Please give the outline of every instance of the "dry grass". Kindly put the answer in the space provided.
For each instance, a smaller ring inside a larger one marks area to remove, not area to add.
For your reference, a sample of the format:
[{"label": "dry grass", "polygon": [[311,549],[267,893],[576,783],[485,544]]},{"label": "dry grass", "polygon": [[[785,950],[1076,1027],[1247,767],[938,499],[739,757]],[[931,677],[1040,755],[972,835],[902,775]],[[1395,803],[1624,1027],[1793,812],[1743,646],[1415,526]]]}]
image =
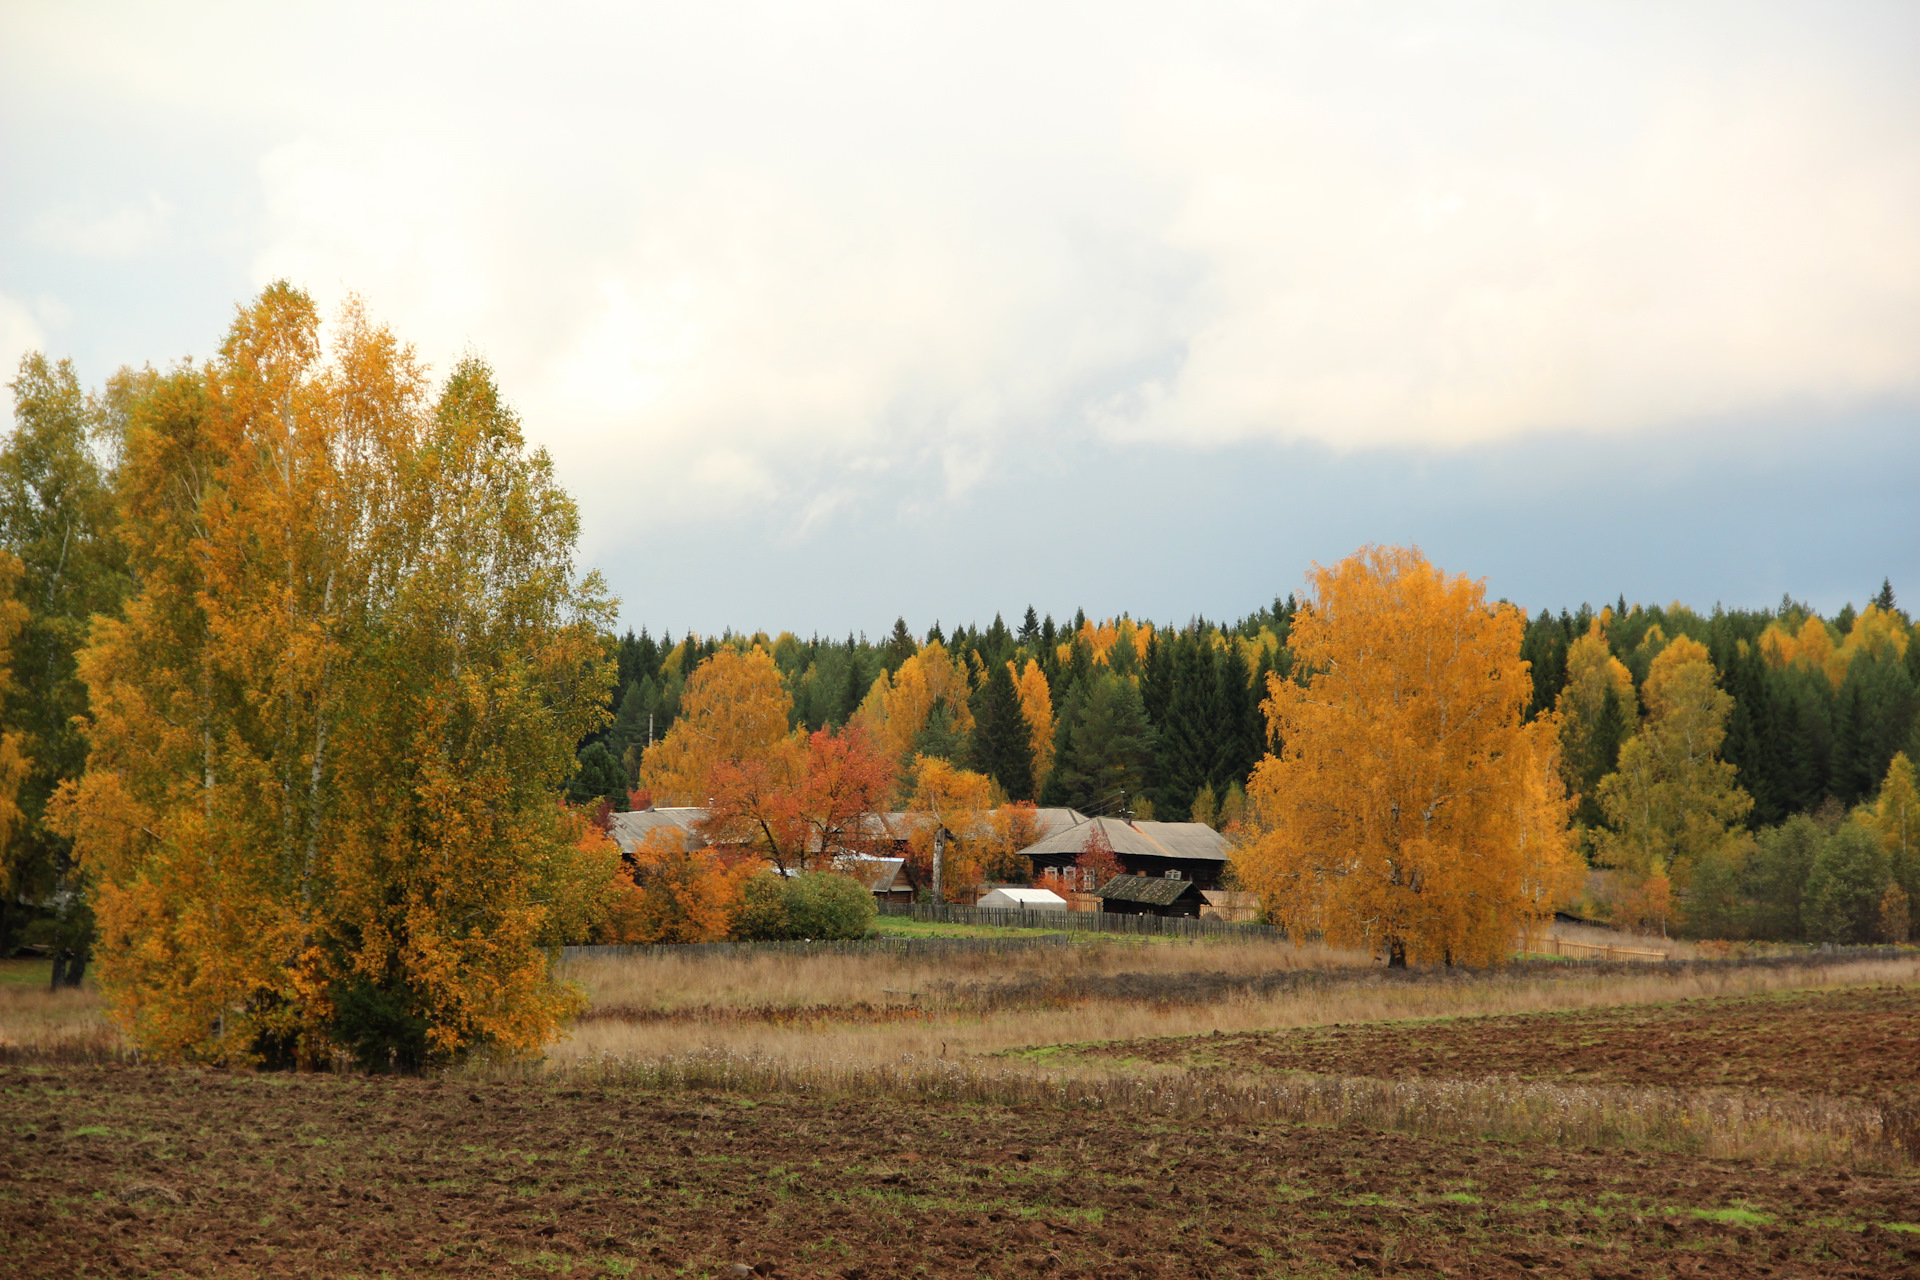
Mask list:
[{"label": "dry grass", "polygon": [[1158,974],[1220,974],[1241,977],[1284,971],[1357,971],[1372,967],[1368,956],[1313,947],[1298,948],[1279,940],[1173,942],[1097,934],[1068,939],[1061,946],[1007,951],[964,952],[921,960],[883,953],[862,955],[759,952],[736,956],[653,954],[576,961],[564,967],[563,977],[583,984],[594,1006],[646,1010],[816,1008],[890,1001],[910,993],[924,998],[928,992],[963,984],[1012,984],[1026,980],[1063,981],[1100,978],[1148,970]]},{"label": "dry grass", "polygon": [[40,987],[0,986],[0,1060],[85,1061],[114,1060],[130,1055],[132,1047],[115,1024],[109,1019],[103,999],[91,986],[52,992]]},{"label": "dry grass", "polygon": [[[1682,1152],[1710,1157],[1902,1170],[1920,1163],[1920,1129],[1913,1114],[1851,1100],[1565,1085],[1519,1080],[1395,1080],[1298,1074],[1276,1078],[1189,1071],[1022,1070],[1005,1063],[914,1061],[885,1065],[842,1061],[794,1062],[721,1051],[706,1051],[655,1061],[587,1059],[558,1070],[563,1080],[601,1085],[794,1093],[822,1097],[883,1097],[996,1105],[1040,1104],[1165,1116],[1202,1116],[1245,1123],[1346,1125],[1427,1136]],[[478,1068],[490,1077],[522,1075],[529,1067]]]},{"label": "dry grass", "polygon": [[[661,1061],[703,1051],[802,1066],[829,1062],[876,1067],[909,1061],[974,1059],[1030,1047],[1174,1035],[1663,1003],[1689,998],[1920,980],[1920,958],[1810,967],[1714,967],[1685,972],[1597,969],[1394,980],[1359,958],[1281,946],[1272,947],[1090,948],[1049,956],[976,957],[935,967],[888,959],[755,957],[694,962],[652,957],[582,962],[567,973],[585,986],[594,1007],[548,1055],[556,1066],[613,1059]],[[1195,979],[1224,969],[1252,978],[1290,961],[1296,985],[1268,993],[1244,990],[1217,999],[1179,1000],[1180,982],[1140,983],[1143,997],[1127,999],[1125,977],[1149,962],[1156,978],[1185,973]],[[996,997],[1010,988],[1034,997],[1025,1007],[1006,1007]],[[1074,997],[1081,985],[1099,990]]]}]

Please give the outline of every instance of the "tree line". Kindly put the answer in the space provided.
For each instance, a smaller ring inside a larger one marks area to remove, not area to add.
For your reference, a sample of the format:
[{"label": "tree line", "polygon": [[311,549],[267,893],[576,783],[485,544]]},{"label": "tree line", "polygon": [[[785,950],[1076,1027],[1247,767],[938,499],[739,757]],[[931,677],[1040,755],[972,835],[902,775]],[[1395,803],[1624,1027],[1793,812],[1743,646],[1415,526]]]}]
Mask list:
[{"label": "tree line", "polygon": [[[1793,600],[1752,612],[1615,605],[1529,617],[1405,548],[1369,548],[1237,622],[1040,616],[881,637],[614,635],[615,602],[574,560],[579,515],[477,358],[433,381],[405,344],[350,306],[329,329],[300,291],[280,283],[242,308],[214,360],[121,372],[89,393],[70,364],[30,353],[13,379],[14,427],[0,446],[0,955],[26,941],[55,955],[55,981],[75,981],[90,955],[119,1015],[151,1053],[216,1061],[414,1065],[484,1047],[527,1053],[553,1035],[579,999],[549,969],[551,948],[570,940],[652,940],[856,927],[866,893],[794,875],[898,848],[924,873],[938,834],[954,878],[1021,878],[1036,804],[1218,826],[1236,843],[1235,870],[1275,920],[1308,923],[1397,959],[1490,960],[1552,904],[1701,936],[1848,941],[1904,938],[1920,868],[1914,776],[1920,637],[1890,588],[1829,618]],[[615,809],[699,805],[712,853],[665,837],[623,854],[606,834]],[[1476,735],[1435,728],[1440,707],[1471,708]]]}]

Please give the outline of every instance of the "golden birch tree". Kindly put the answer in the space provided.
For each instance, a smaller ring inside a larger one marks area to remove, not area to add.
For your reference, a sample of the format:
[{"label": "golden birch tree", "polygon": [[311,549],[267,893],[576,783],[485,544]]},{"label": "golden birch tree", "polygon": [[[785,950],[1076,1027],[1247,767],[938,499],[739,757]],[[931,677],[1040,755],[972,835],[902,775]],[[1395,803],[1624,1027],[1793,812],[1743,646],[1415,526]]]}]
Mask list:
[{"label": "golden birch tree", "polygon": [[783,750],[788,738],[792,700],[769,653],[758,644],[744,652],[724,647],[688,675],[679,715],[665,737],[642,754],[641,788],[650,792],[657,805],[705,805],[712,794],[711,778],[716,767],[769,761]]},{"label": "golden birch tree", "polygon": [[922,749],[930,732],[941,738],[971,734],[975,725],[970,703],[972,687],[964,661],[950,654],[942,643],[934,640],[904,662],[890,677],[884,670],[877,677],[853,719],[904,772]]},{"label": "golden birch tree", "polygon": [[1740,858],[1746,839],[1740,825],[1753,801],[1737,784],[1735,766],[1718,758],[1733,697],[1720,688],[1706,647],[1685,636],[1677,636],[1653,660],[1644,688],[1647,716],[1639,731],[1621,748],[1617,771],[1600,783],[1598,799],[1609,826],[1595,834],[1597,859],[1640,878],[1666,875],[1683,894],[1691,866],[1704,857]]},{"label": "golden birch tree", "polygon": [[526,1053],[553,1036],[579,998],[548,973],[546,947],[586,931],[617,855],[588,848],[554,798],[572,766],[572,743],[600,723],[612,670],[597,636],[611,613],[596,579],[573,572],[578,517],[542,452],[528,452],[484,365],[463,362],[436,401],[412,353],[350,308],[325,349],[311,300],[281,283],[240,313],[216,360],[155,379],[128,413],[119,500],[135,589],[120,619],[98,619],[79,663],[90,697],[88,770],[57,799],[56,815],[98,888],[100,982],[137,1041],[155,1056],[222,1062],[310,1063],[342,1050],[371,1067],[416,1066],[482,1045]]},{"label": "golden birch tree", "polygon": [[1920,901],[1920,789],[1916,788],[1915,770],[1905,753],[1897,753],[1893,758],[1867,821],[1877,832],[1887,853],[1891,875],[1910,901]]},{"label": "golden birch tree", "polygon": [[[18,851],[26,819],[19,802],[22,787],[33,766],[26,752],[26,735],[14,729],[0,730],[0,893],[12,897],[21,891]],[[0,726],[13,723],[4,703],[12,687],[10,664],[12,646],[27,620],[29,610],[14,595],[23,575],[23,563],[8,551],[0,550]]]},{"label": "golden birch tree", "polygon": [[1040,793],[1053,766],[1054,749],[1054,726],[1050,687],[1037,661],[1029,659],[1024,670],[1016,673],[1016,690],[1022,711],[1031,730],[1032,773],[1036,795]]},{"label": "golden birch tree", "polygon": [[1249,799],[1266,829],[1236,854],[1233,865],[1243,885],[1260,895],[1271,918],[1296,933],[1319,930],[1335,945],[1367,947],[1399,967],[1413,960],[1495,965],[1575,887],[1580,867],[1568,841],[1568,803],[1558,773],[1555,717],[1523,722],[1530,689],[1527,663],[1519,657],[1524,620],[1508,605],[1488,606],[1482,585],[1439,571],[1415,549],[1372,546],[1309,577],[1310,602],[1295,618],[1288,644],[1310,675],[1303,684],[1271,677],[1263,708],[1285,751],[1260,762],[1249,784]]}]

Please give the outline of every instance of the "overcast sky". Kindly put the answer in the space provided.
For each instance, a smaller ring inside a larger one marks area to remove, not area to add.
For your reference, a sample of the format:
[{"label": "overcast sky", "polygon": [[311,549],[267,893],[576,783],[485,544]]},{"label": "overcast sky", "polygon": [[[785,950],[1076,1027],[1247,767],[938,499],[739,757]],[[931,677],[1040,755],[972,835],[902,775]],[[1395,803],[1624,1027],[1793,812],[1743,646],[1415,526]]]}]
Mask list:
[{"label": "overcast sky", "polygon": [[89,384],[121,365],[209,355],[239,302],[283,276],[333,307],[352,290],[439,369],[477,349],[582,504],[584,559],[607,572],[632,626],[881,632],[901,613],[917,630],[1038,607],[1174,619],[1242,614],[1367,541],[1408,542],[1533,609],[1612,599],[1770,605],[1785,591],[1830,610],[1891,580],[1911,608],[1920,587],[1920,4],[1016,5],[103,5],[11,3],[0,6],[0,361],[34,348],[75,359]]}]

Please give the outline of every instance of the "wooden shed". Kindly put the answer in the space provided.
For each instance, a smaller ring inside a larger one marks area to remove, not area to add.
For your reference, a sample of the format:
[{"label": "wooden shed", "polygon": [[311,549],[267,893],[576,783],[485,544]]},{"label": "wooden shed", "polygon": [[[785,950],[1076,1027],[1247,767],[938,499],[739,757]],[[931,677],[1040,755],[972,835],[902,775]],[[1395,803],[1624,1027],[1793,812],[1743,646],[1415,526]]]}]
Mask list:
[{"label": "wooden shed", "polygon": [[1119,875],[1096,891],[1105,911],[1118,914],[1149,914],[1167,916],[1197,917],[1206,901],[1195,881],[1167,876],[1136,875]]}]

